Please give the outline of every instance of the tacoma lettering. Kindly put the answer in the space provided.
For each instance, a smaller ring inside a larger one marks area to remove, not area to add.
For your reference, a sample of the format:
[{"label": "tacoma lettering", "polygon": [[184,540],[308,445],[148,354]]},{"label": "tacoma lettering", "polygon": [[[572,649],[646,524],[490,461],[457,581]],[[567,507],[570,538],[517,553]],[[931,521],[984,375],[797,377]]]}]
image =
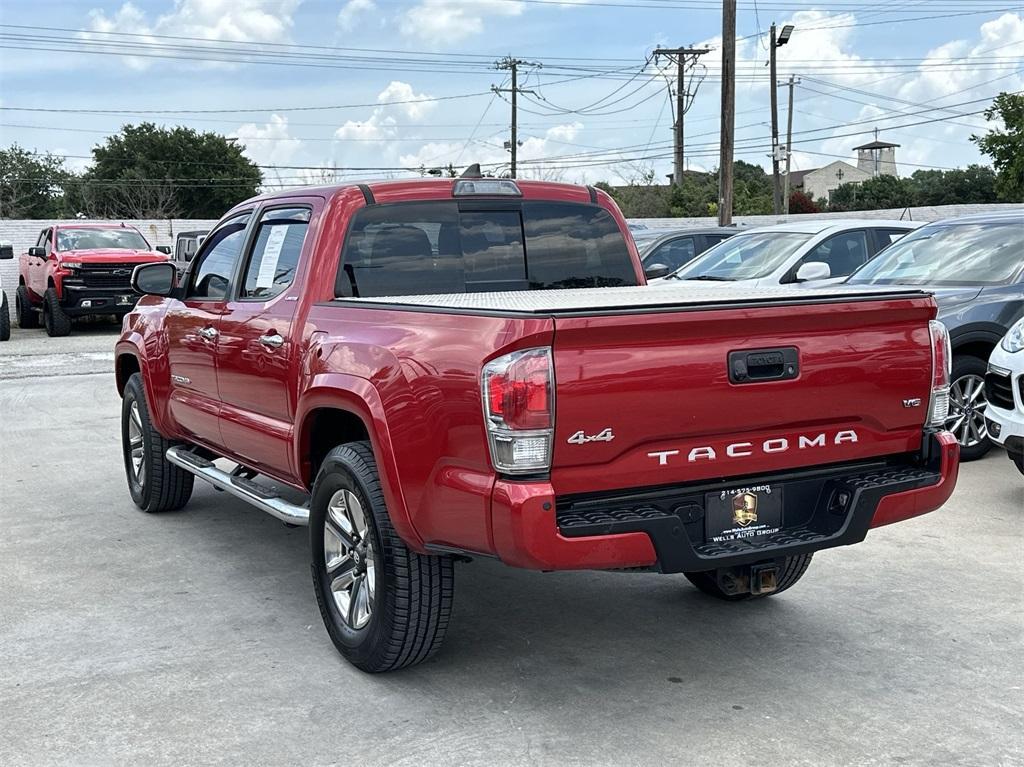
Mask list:
[{"label": "tacoma lettering", "polygon": [[[814,435],[799,435],[795,441],[785,438],[770,438],[757,445],[750,442],[731,443],[724,448],[725,455],[730,458],[748,457],[754,455],[756,449],[765,454],[772,454],[785,452],[795,447],[800,450],[811,448],[823,448],[829,445],[837,446],[846,443],[857,443],[859,439],[855,430],[844,430],[836,433],[829,439],[827,432]],[[688,462],[693,463],[701,461],[716,461],[719,454],[713,446],[699,446],[691,449],[687,455]],[[681,450],[651,451],[647,456],[657,459],[659,467],[669,465],[669,457],[680,455]]]}]

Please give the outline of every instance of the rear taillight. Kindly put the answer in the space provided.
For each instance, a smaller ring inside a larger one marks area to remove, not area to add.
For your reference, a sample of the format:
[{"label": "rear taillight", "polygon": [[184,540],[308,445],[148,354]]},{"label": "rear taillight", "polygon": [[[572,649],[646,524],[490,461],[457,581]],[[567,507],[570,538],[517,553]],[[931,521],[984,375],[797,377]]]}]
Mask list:
[{"label": "rear taillight", "polygon": [[497,471],[510,474],[547,472],[550,468],[552,439],[554,422],[554,386],[551,353],[550,348],[538,348],[514,352],[491,361],[484,366],[482,376],[482,390],[484,411],[492,462]]},{"label": "rear taillight", "polygon": [[949,410],[949,390],[952,364],[951,345],[948,331],[941,321],[932,320],[929,324],[932,352],[932,374],[930,402],[926,427],[941,427],[947,422]]}]

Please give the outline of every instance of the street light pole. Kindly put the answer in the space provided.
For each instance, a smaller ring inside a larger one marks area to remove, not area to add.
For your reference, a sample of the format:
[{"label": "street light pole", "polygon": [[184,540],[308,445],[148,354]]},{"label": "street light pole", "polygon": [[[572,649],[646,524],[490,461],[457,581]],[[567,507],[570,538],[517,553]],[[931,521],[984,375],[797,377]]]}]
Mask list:
[{"label": "street light pole", "polygon": [[781,33],[777,35],[776,25],[773,23],[770,28],[770,50],[771,112],[773,185],[773,210],[775,215],[779,215],[782,211],[782,195],[779,166],[777,87],[776,77],[777,73],[777,49],[787,43],[794,29],[793,25],[786,25],[782,28]]}]

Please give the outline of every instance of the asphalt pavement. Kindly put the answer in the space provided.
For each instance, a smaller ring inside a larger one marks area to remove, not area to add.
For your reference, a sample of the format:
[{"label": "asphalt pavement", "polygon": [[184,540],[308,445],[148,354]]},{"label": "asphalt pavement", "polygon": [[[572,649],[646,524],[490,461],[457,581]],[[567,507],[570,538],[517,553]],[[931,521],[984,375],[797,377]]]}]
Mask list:
[{"label": "asphalt pavement", "polygon": [[484,561],[457,566],[455,611],[445,647],[435,661],[384,677],[362,674],[337,655],[322,626],[310,579],[305,529],[292,529],[197,481],[193,500],[183,512],[147,515],[136,510],[127,493],[119,444],[119,403],[111,370],[115,325],[80,328],[66,340],[17,329],[0,354],[0,765],[218,764],[275,765],[1024,765],[1024,480],[1001,452],[964,467],[954,498],[938,513],[875,531],[859,546],[820,553],[799,585],[776,598],[731,605],[702,596],[680,576],[615,573],[531,573]]}]

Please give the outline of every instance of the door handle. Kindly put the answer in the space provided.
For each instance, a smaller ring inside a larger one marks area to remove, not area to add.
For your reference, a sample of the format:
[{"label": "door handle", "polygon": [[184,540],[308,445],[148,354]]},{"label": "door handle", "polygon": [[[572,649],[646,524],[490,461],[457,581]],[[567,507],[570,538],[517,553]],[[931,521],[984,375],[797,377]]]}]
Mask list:
[{"label": "door handle", "polygon": [[213,327],[206,327],[198,330],[198,334],[205,339],[210,341],[215,340],[218,335],[217,329]]},{"label": "door handle", "polygon": [[264,346],[272,349],[281,348],[286,340],[278,334],[274,333],[274,334],[263,335],[259,337],[259,342]]}]

